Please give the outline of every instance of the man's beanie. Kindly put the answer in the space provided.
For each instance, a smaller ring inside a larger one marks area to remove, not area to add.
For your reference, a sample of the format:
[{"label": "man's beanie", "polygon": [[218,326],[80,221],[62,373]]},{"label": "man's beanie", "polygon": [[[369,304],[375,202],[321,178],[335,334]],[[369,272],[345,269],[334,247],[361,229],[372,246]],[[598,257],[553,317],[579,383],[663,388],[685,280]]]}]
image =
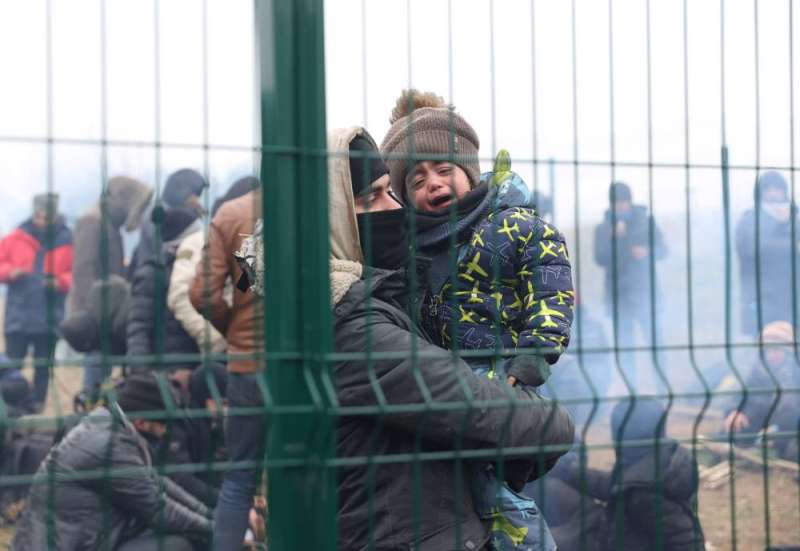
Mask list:
[{"label": "man's beanie", "polygon": [[59,195],[56,193],[42,193],[34,196],[33,201],[33,212],[40,212],[54,215],[58,213],[59,203]]},{"label": "man's beanie", "polygon": [[789,322],[783,321],[774,321],[765,326],[762,331],[762,342],[779,343],[783,343],[790,344],[794,343],[794,331],[792,326]]},{"label": "man's beanie", "polygon": [[[154,375],[149,373],[142,373],[140,374],[134,374],[126,378],[115,388],[117,395],[117,401],[122,410],[126,413],[149,411],[163,411],[167,409],[166,404],[162,396],[161,390],[158,382]],[[167,389],[169,392],[169,383],[167,383]]]},{"label": "man's beanie", "polygon": [[376,180],[384,175],[389,173],[389,169],[382,159],[377,149],[372,141],[363,135],[359,134],[353,138],[349,146],[349,163],[354,197],[357,197]]},{"label": "man's beanie", "polygon": [[614,408],[611,415],[611,427],[612,437],[615,442],[622,441],[651,440],[657,437],[664,438],[666,421],[661,425],[665,410],[657,400],[648,398],[641,398],[634,400],[624,400],[618,403]]},{"label": "man's beanie", "polygon": [[623,182],[612,182],[609,188],[609,202],[613,203],[616,201],[632,201],[632,194],[629,185]]},{"label": "man's beanie", "polygon": [[202,175],[193,169],[180,169],[169,176],[162,192],[162,201],[169,207],[176,207],[182,205],[193,195],[200,196],[207,185],[206,181]]},{"label": "man's beanie", "polygon": [[768,189],[777,189],[783,192],[784,195],[788,195],[788,185],[784,177],[778,171],[766,171],[759,176],[756,184],[757,192],[763,195]]},{"label": "man's beanie", "polygon": [[480,145],[479,139],[474,129],[459,115],[452,108],[447,106],[442,98],[431,93],[421,93],[413,89],[403,91],[397,102],[390,119],[391,126],[381,145],[381,151],[389,168],[392,188],[399,197],[407,202],[406,181],[410,170],[420,161],[429,160],[426,156],[434,155],[436,160],[450,160],[465,171],[473,188],[480,182],[480,170],[478,153]]}]

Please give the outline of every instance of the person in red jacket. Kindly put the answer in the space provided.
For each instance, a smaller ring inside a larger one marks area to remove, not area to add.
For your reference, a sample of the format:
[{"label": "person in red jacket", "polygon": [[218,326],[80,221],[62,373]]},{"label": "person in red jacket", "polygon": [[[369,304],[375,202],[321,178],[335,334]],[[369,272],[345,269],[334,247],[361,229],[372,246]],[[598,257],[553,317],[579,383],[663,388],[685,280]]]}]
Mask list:
[{"label": "person in red jacket", "polygon": [[35,370],[30,409],[37,412],[42,410],[46,398],[50,367],[57,338],[57,328],[63,317],[65,298],[72,284],[72,236],[63,219],[58,213],[58,194],[46,193],[35,196],[33,202],[33,215],[0,241],[0,282],[8,285],[4,325],[6,353],[9,358],[21,362],[27,355],[29,348],[33,347]]}]

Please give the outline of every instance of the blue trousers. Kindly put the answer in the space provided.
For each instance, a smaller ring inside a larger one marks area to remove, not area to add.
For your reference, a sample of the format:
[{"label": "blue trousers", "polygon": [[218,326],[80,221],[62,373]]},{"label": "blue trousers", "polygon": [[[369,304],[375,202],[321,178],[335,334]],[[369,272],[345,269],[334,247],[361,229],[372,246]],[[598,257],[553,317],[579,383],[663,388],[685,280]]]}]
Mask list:
[{"label": "blue trousers", "polygon": [[[215,514],[214,550],[223,551],[240,548],[248,525],[248,514],[253,505],[253,498],[256,492],[261,468],[231,469],[226,471]],[[230,461],[234,462],[253,461],[260,461],[264,456],[265,429],[262,415],[238,415],[234,412],[230,412],[226,421],[225,437]],[[227,396],[230,409],[264,405],[255,374],[228,373]]]}]

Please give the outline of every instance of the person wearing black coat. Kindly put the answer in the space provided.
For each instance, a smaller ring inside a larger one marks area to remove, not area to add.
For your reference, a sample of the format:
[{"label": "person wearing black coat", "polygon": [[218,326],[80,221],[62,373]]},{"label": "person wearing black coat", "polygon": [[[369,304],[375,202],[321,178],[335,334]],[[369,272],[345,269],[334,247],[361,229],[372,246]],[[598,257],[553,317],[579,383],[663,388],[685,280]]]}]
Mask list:
[{"label": "person wearing black coat", "polygon": [[[605,212],[603,222],[596,227],[594,238],[595,262],[605,270],[605,297],[608,315],[613,319],[616,315],[618,340],[615,344],[624,348],[636,346],[636,329],[638,326],[647,347],[658,343],[652,343],[653,325],[655,325],[656,340],[660,342],[659,303],[660,294],[658,287],[651,295],[651,261],[661,261],[668,254],[662,234],[644,205],[633,204],[631,190],[627,183],[613,182],[609,189],[610,208]],[[632,352],[620,353],[621,366],[629,380],[635,385],[638,381]],[[652,294],[655,294],[655,311],[652,307]]]},{"label": "person wearing black coat", "polygon": [[[194,210],[200,217],[204,212],[200,197],[209,184],[198,171],[188,168],[178,170],[170,175],[165,183],[159,199],[165,208],[169,209],[182,208]],[[157,223],[153,216],[153,210],[158,210],[156,205],[143,218],[141,226],[139,242],[133,251],[131,259],[127,269],[131,280],[139,268],[146,263],[157,258]]]},{"label": "person wearing black coat", "polygon": [[[12,546],[13,551],[38,551],[42,549],[93,551],[103,549],[134,551],[156,549],[160,538],[164,549],[189,551],[194,548],[191,540],[200,541],[209,536],[213,528],[208,509],[199,501],[168,478],[162,477],[156,472],[148,447],[140,433],[153,429],[152,421],[140,419],[135,427],[118,404],[112,400],[108,407],[100,407],[87,416],[52,449],[38,469],[30,492],[28,504],[18,523]],[[119,405],[127,402],[123,391],[119,391]]]},{"label": "person wearing black coat", "polygon": [[[134,426],[140,430],[140,420],[136,418],[135,412],[146,411],[164,411],[163,416],[151,417],[139,432],[148,444],[155,465],[193,465],[204,466],[210,461],[214,460],[214,443],[205,419],[189,417],[176,387],[165,380],[163,388],[174,405],[174,415],[169,414],[167,401],[163,398],[159,382],[152,373],[141,373],[131,375],[119,382],[117,386],[121,406],[134,420]],[[166,474],[170,479],[210,508],[216,504],[218,493],[218,487],[210,482],[206,473],[191,471],[179,471]]]},{"label": "person wearing black coat", "polygon": [[[408,265],[408,250],[400,206],[389,192],[388,174],[366,184],[369,188],[354,190],[347,155],[340,155],[330,169],[330,188],[331,294],[333,307],[335,351],[345,357],[333,367],[338,406],[354,413],[338,417],[336,456],[350,462],[339,469],[337,486],[339,535],[338,548],[344,550],[378,549],[459,550],[476,551],[485,547],[493,532],[476,509],[470,490],[472,471],[469,463],[456,459],[462,450],[486,450],[490,461],[501,445],[504,457],[514,459],[516,479],[523,484],[544,474],[573,443],[574,426],[566,409],[538,395],[534,389],[523,385],[513,386],[475,373],[465,361],[454,359],[452,353],[429,343],[408,314],[408,283],[406,271],[392,268]],[[374,464],[361,458],[399,456],[447,452],[440,460],[422,461],[397,460]],[[328,147],[335,152],[348,151],[354,129],[332,132]],[[359,228],[373,228],[369,250],[365,232]],[[366,250],[370,252],[372,267],[362,265]],[[505,527],[516,537],[521,530],[510,523]],[[453,406],[431,411],[430,404]],[[362,354],[368,350],[375,354],[375,359]]]},{"label": "person wearing black coat", "polygon": [[[790,202],[787,182],[781,174],[775,171],[767,171],[759,176],[754,188],[754,199],[756,207],[743,213],[736,227],[736,245],[741,283],[741,321],[743,333],[756,336],[769,322],[784,320],[792,322],[793,314],[792,302],[798,298],[793,295],[792,263],[800,269],[798,248],[800,244],[797,240],[800,235],[800,219],[795,205]],[[792,241],[792,226],[794,222],[795,228],[795,242]]]},{"label": "person wearing black coat", "polygon": [[[163,244],[160,255],[143,263],[134,273],[132,283],[132,297],[127,326],[127,355],[135,360],[131,365],[131,372],[145,371],[158,367],[141,358],[158,354],[198,354],[199,350],[196,342],[187,332],[167,307],[166,298],[172,268],[177,248],[184,237],[198,230],[201,225],[196,209],[181,207],[164,210],[157,206],[154,212],[155,224],[160,225]],[[172,372],[182,369],[194,369],[196,362],[189,362],[169,363],[163,367]]]},{"label": "person wearing black coat", "polygon": [[617,456],[613,470],[608,472],[587,468],[583,474],[577,453],[571,451],[548,476],[545,494],[550,505],[544,512],[560,551],[587,549],[593,551],[609,551],[620,549],[635,551],[657,549],[664,551],[680,551],[701,550],[705,548],[702,527],[694,509],[698,489],[697,466],[689,451],[665,435],[665,412],[660,403],[650,398],[619,402],[611,413],[611,429]]}]

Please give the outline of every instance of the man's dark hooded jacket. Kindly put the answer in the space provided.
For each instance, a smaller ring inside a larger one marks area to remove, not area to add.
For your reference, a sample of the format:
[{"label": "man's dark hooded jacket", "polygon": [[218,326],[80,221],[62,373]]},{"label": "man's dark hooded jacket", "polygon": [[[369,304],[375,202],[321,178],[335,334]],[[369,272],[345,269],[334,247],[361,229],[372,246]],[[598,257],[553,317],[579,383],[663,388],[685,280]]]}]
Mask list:
[{"label": "man's dark hooded jacket", "polygon": [[[356,356],[335,365],[336,399],[343,412],[337,427],[337,457],[355,463],[338,471],[338,548],[344,551],[417,549],[421,551],[458,550],[478,551],[489,539],[489,527],[478,518],[470,493],[470,462],[455,460],[460,450],[485,450],[490,453],[502,445],[504,455],[529,460],[531,478],[544,474],[538,468],[549,469],[573,442],[574,427],[566,410],[538,396],[535,392],[476,375],[465,362],[453,359],[452,353],[428,343],[407,315],[405,273],[364,268],[347,155],[339,155],[329,164],[330,216],[331,284],[336,352]],[[353,128],[331,133],[328,150],[347,153],[352,137],[363,130]],[[367,361],[357,355],[367,352],[396,354]],[[370,463],[370,458],[398,456],[396,461]],[[425,455],[446,452],[441,459],[422,461]],[[419,461],[408,461],[408,455],[419,453]],[[551,446],[547,451],[536,453],[537,446]],[[404,411],[391,411],[394,406],[404,406]],[[527,448],[522,453],[513,448]]]},{"label": "man's dark hooded jacket", "polygon": [[[149,356],[157,353],[170,354],[197,354],[199,350],[196,342],[185,330],[166,306],[166,296],[176,252],[182,238],[195,231],[200,225],[196,212],[189,208],[181,207],[164,211],[161,226],[163,244],[161,257],[152,259],[139,266],[133,278],[131,306],[128,318],[127,335],[127,353],[129,357]],[[170,364],[169,369],[192,368],[195,364],[190,362],[185,365]],[[135,364],[134,371],[143,367],[139,364]]]},{"label": "man's dark hooded jacket", "polygon": [[770,171],[760,177],[754,191],[754,199],[759,202],[759,209],[749,209],[743,213],[736,227],[736,245],[741,283],[741,320],[743,332],[754,335],[759,333],[764,326],[774,321],[793,321],[793,267],[800,274],[800,254],[797,243],[792,241],[793,224],[796,239],[800,238],[800,219],[795,205],[786,202],[786,219],[776,218],[770,211],[771,204],[761,200],[768,187],[782,189],[787,194],[787,183],[779,173]]},{"label": "man's dark hooded jacket", "polygon": [[[595,260],[605,271],[605,288],[606,302],[609,307],[612,303],[614,294],[614,279],[617,281],[618,301],[650,301],[650,273],[651,259],[649,255],[638,259],[632,254],[633,247],[638,246],[646,248],[656,261],[666,258],[667,251],[660,228],[653,222],[652,252],[650,246],[650,231],[652,215],[648,214],[646,207],[634,204],[627,214],[618,213],[613,217],[610,209],[605,212],[603,222],[596,227],[594,246]],[[613,222],[625,221],[626,231],[623,236],[614,238]],[[616,263],[613,261],[616,251]]]},{"label": "man's dark hooded jacket", "polygon": [[[205,178],[199,173],[192,169],[184,168],[173,173],[168,177],[161,194],[160,200],[167,209],[185,207],[188,199],[193,195],[199,197],[207,186]],[[128,268],[128,272],[131,279],[142,265],[155,258],[157,242],[156,229],[152,216],[152,209],[146,213],[142,221],[139,242],[133,252]]]},{"label": "man's dark hooded jacket", "polygon": [[614,408],[611,418],[612,437],[618,445],[616,462],[612,473],[586,468],[583,474],[576,452],[566,456],[546,479],[546,495],[557,516],[545,511],[560,551],[580,550],[582,542],[589,542],[588,550],[596,551],[620,550],[649,551],[659,540],[663,551],[686,551],[704,548],[704,534],[692,506],[698,490],[697,465],[688,450],[664,435],[664,409],[655,400],[641,399],[635,403],[621,402]]},{"label": "man's dark hooded jacket", "polygon": [[[152,467],[147,445],[119,410],[113,415],[108,409],[100,408],[90,414],[50,452],[36,474],[27,506],[17,526],[12,548],[16,551],[55,549],[60,551],[112,549],[150,529],[164,533],[182,534],[199,539],[211,532],[211,523],[205,506],[168,479],[158,476]],[[85,479],[59,480],[59,476],[99,471],[107,467],[113,469],[109,475],[88,475]],[[48,480],[56,480],[54,491],[51,496]],[[52,513],[52,527],[48,530],[50,513]]]}]

